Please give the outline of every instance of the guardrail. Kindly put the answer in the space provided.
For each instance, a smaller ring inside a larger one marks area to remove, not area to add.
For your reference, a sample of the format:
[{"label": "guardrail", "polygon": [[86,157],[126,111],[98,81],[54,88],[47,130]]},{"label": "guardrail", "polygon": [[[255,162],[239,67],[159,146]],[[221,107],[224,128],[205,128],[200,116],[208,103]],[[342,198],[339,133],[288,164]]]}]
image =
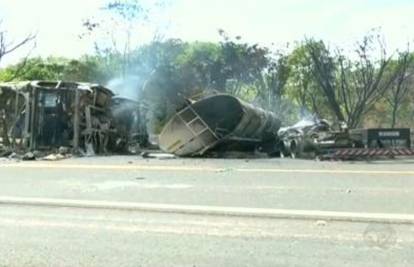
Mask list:
[{"label": "guardrail", "polygon": [[353,160],[362,159],[387,158],[393,158],[397,156],[414,156],[414,148],[344,148],[342,149],[338,149],[327,151],[320,156],[319,155],[319,159],[324,160]]}]

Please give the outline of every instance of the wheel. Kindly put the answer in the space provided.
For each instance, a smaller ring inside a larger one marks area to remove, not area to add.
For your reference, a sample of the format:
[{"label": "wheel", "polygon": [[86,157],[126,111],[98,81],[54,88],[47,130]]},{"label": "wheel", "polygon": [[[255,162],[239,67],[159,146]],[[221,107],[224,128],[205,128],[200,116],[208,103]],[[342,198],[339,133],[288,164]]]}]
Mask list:
[{"label": "wheel", "polygon": [[293,160],[294,159],[297,157],[297,145],[295,141],[292,141],[290,144],[290,156]]}]

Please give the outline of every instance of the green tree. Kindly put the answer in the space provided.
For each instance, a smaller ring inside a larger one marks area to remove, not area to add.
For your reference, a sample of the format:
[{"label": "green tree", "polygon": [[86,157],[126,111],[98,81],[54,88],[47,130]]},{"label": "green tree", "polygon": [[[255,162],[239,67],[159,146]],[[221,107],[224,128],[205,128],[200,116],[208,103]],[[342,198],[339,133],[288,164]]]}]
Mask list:
[{"label": "green tree", "polygon": [[352,60],[343,54],[341,50],[337,49],[335,53],[331,52],[322,42],[316,42],[312,40],[306,40],[309,56],[312,61],[312,73],[315,77],[318,85],[326,99],[330,108],[335,115],[336,119],[340,121],[346,121],[351,128],[360,126],[364,117],[384,95],[389,90],[403,68],[391,68],[392,56],[387,55],[381,36],[372,32],[365,36],[361,41],[356,44],[355,55],[356,60]]},{"label": "green tree", "polygon": [[292,101],[299,106],[299,116],[303,118],[309,116],[327,117],[330,118],[330,110],[325,108],[327,107],[326,98],[321,94],[316,80],[312,72],[313,68],[312,62],[308,54],[306,43],[299,43],[291,53],[288,59],[288,64],[290,68],[290,74],[287,83],[287,93]]},{"label": "green tree", "polygon": [[112,76],[111,70],[105,68],[104,59],[94,56],[85,56],[77,60],[74,59],[67,61],[62,72],[62,79],[68,81],[76,81],[97,83],[102,84],[106,84]]},{"label": "green tree", "polygon": [[408,102],[408,98],[409,90],[413,88],[412,86],[413,76],[413,62],[414,56],[408,51],[398,53],[398,58],[390,63],[389,75],[395,75],[395,79],[391,84],[390,88],[385,95],[385,98],[390,107],[391,111],[391,120],[390,125],[393,129],[396,125],[399,112],[403,105]]},{"label": "green tree", "polygon": [[[9,66],[0,71],[0,81],[44,80],[62,80],[71,81],[92,82],[105,84],[110,78],[112,74],[112,69],[110,68],[106,69],[102,58],[94,56],[85,56],[78,59],[71,59],[56,57],[49,57],[45,59],[38,57],[23,60],[17,64]],[[15,76],[18,71],[19,75]]]},{"label": "green tree", "polygon": [[[67,62],[67,59],[59,58],[51,58],[43,59],[38,57],[25,60],[23,60],[19,63],[15,65],[10,66],[2,70],[0,76],[3,81],[8,81],[12,80],[16,81],[31,80],[61,80],[63,75],[63,71]],[[19,70],[19,75],[15,76],[14,74]]]}]

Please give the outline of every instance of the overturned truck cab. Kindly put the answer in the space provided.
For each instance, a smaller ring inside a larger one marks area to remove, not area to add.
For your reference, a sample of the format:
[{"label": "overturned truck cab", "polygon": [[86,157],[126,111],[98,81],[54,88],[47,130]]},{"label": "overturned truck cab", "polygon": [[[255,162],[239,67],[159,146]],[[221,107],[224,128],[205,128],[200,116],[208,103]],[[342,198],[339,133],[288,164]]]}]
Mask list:
[{"label": "overturned truck cab", "polygon": [[167,123],[164,127],[159,137],[159,145],[162,150],[180,156],[200,156],[214,149],[224,148],[237,150],[242,149],[268,148],[266,144],[274,145],[277,136],[277,132],[280,127],[281,123],[273,113],[269,112],[245,102],[233,96],[225,94],[220,94],[207,97],[194,102],[190,102],[183,108],[178,111]]},{"label": "overturned truck cab", "polygon": [[17,151],[50,150],[61,146],[70,147],[75,151],[88,150],[95,152],[103,152],[106,148],[109,137],[112,132],[110,118],[108,110],[113,94],[110,90],[102,86],[95,84],[57,81],[29,81],[25,82],[7,83],[0,84],[0,102],[4,104],[0,108],[1,117],[0,130],[2,134],[1,143]]}]

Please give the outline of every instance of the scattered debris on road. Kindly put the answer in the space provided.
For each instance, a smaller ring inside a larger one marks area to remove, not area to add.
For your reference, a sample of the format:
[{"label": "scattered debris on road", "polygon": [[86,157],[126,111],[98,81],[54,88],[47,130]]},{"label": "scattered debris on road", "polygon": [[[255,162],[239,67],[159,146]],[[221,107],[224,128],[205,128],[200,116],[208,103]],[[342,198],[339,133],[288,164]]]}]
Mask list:
[{"label": "scattered debris on road", "polygon": [[327,225],[327,221],[323,220],[320,220],[316,221],[315,225],[316,223],[316,227],[317,226],[323,227]]},{"label": "scattered debris on road", "polygon": [[42,160],[51,161],[55,161],[65,159],[69,157],[70,156],[59,154],[50,154],[42,158]]},{"label": "scattered debris on road", "polygon": [[36,158],[35,153],[33,152],[28,152],[24,154],[22,158],[22,160],[26,161],[35,160]]},{"label": "scattered debris on road", "polygon": [[158,152],[144,152],[140,155],[144,158],[164,159],[173,159],[177,157],[174,154]]}]

